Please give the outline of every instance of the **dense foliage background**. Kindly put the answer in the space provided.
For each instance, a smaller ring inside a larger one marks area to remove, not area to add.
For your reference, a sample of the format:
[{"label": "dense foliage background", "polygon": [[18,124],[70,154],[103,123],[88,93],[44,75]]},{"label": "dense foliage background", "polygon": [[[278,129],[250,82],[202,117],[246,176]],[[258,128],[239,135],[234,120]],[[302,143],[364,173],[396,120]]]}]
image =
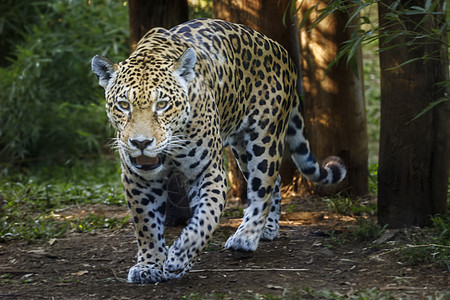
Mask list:
[{"label": "dense foliage background", "polygon": [[124,59],[128,53],[128,14],[126,2],[110,0],[58,0],[45,2],[36,0],[26,1],[2,0],[0,4],[0,9],[3,13],[0,20],[0,47],[2,56],[0,58],[0,162],[5,173],[6,167],[19,162],[24,163],[38,161],[64,162],[72,158],[83,157],[101,152],[105,140],[113,134],[107,123],[102,102],[104,98],[103,89],[99,87],[90,68],[90,60],[96,54],[104,55],[116,60]]}]

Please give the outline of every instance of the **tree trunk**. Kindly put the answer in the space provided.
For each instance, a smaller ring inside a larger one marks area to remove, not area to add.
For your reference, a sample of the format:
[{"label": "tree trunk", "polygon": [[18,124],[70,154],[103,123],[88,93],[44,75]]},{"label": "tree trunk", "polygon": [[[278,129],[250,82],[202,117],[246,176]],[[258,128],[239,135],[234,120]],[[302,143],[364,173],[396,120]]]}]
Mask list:
[{"label": "tree trunk", "polygon": [[[291,0],[283,0],[279,1],[267,0],[217,0],[213,2],[213,17],[236,23],[244,24],[266,35],[275,40],[285,47],[300,71],[300,46],[296,19],[291,19],[288,12],[285,23],[283,25],[283,16]],[[244,201],[246,200],[246,183],[237,166],[234,160],[228,159],[229,176],[231,184],[230,193]],[[297,170],[293,162],[287,149],[286,148],[283,158],[283,162],[280,171],[283,185],[291,184],[294,176]],[[228,157],[232,157],[231,151],[227,150]]]},{"label": "tree trunk", "polygon": [[[436,84],[449,79],[448,68],[448,49],[442,41],[420,38],[420,44],[407,45],[414,37],[403,34],[392,40],[380,39],[380,47],[387,49],[380,52],[381,82],[381,111],[380,156],[378,178],[378,220],[381,225],[387,224],[393,228],[408,227],[414,225],[420,226],[430,224],[430,216],[440,213],[445,213],[447,204],[447,194],[450,158],[450,101],[448,101],[449,87]],[[422,31],[417,34],[425,34],[441,28],[445,21],[445,15],[430,17],[418,27],[417,25],[425,15],[409,15],[393,24],[392,18],[388,19],[386,14],[392,12],[386,7],[397,1],[387,0],[379,4],[380,27],[388,28],[393,31],[382,31],[381,35],[391,33],[395,30]],[[431,103],[441,98],[447,100],[413,121],[413,119]],[[424,7],[426,1],[414,0],[408,2],[408,8],[415,6]],[[417,58],[431,55],[436,57],[428,60],[412,61],[400,67],[401,63]],[[446,41],[445,30],[441,40]],[[388,49],[395,45],[400,45],[399,47]],[[443,5],[444,1],[440,1],[439,5]]]},{"label": "tree trunk", "polygon": [[[130,48],[132,52],[143,35],[145,35],[151,29],[155,27],[163,27],[169,29],[176,25],[188,21],[188,5],[187,0],[173,0],[169,1],[163,0],[131,0],[128,2],[129,8],[130,35]],[[189,203],[186,190],[180,179],[176,177],[168,178],[168,199],[166,207],[166,225],[171,226],[185,223],[191,216],[191,212],[189,207]]]},{"label": "tree trunk", "polygon": [[[355,56],[357,74],[348,67],[345,62],[340,62],[332,67],[326,75],[326,69],[336,56],[338,50],[344,41],[350,39],[353,30],[357,30],[357,28],[350,29],[345,27],[349,19],[349,14],[337,12],[326,18],[315,28],[309,31],[307,26],[313,22],[316,16],[314,12],[309,15],[306,27],[300,29],[302,67],[305,96],[304,106],[305,110],[306,133],[311,144],[311,148],[317,159],[321,161],[330,155],[340,156],[344,161],[348,169],[347,178],[344,182],[335,187],[331,187],[333,192],[337,191],[348,185],[350,189],[350,196],[359,196],[368,194],[368,144],[365,105],[363,86],[362,54],[359,48]],[[317,0],[303,0],[299,15],[303,15],[311,7],[318,5]],[[328,187],[315,186],[316,193],[324,190],[329,193]],[[318,9],[323,8],[324,4],[320,4]]]},{"label": "tree trunk", "polygon": [[150,29],[156,27],[162,27],[169,29],[178,24],[188,21],[188,5],[187,0],[172,0],[168,1],[164,0],[131,0],[128,2],[129,10],[130,36],[130,49],[133,51],[141,37]]}]

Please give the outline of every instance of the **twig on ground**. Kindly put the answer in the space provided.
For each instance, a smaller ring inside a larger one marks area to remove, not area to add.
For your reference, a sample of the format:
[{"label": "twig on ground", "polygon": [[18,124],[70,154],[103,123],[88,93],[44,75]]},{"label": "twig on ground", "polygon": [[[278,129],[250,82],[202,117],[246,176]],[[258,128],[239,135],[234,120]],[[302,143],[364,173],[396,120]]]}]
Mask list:
[{"label": "twig on ground", "polygon": [[424,244],[420,245],[407,245],[403,247],[399,247],[391,249],[388,250],[381,253],[375,254],[370,257],[375,257],[388,254],[390,253],[399,251],[410,248],[417,248],[430,247],[449,248],[450,248],[450,246],[445,245],[433,244]]}]

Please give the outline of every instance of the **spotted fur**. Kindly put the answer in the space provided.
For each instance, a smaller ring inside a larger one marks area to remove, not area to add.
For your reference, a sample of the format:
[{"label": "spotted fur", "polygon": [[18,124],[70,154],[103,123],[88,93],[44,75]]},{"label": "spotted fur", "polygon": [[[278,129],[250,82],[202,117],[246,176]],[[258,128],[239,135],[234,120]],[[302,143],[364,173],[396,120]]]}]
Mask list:
[{"label": "spotted fur", "polygon": [[[285,49],[269,38],[245,26],[218,20],[200,19],[181,24],[169,30],[155,28],[145,35],[129,58],[117,64],[99,56],[93,57],[92,66],[106,92],[106,109],[110,120],[117,131],[116,143],[122,162],[122,180],[138,243],[138,263],[129,270],[128,281],[139,283],[152,283],[180,277],[190,269],[194,260],[210,241],[224,207],[227,188],[227,182],[222,155],[223,148],[229,144],[248,183],[247,191],[249,203],[240,226],[224,245],[230,250],[255,251],[261,238],[273,241],[278,235],[281,200],[279,170],[283,151],[286,143],[298,168],[312,181],[327,184],[339,182],[345,177],[345,169],[338,158],[332,156],[321,167],[316,161],[303,134],[304,124],[299,108],[300,104],[297,82],[297,72]],[[167,249],[163,235],[168,181],[174,174],[183,178],[188,189],[189,201],[193,216],[173,245]]]}]

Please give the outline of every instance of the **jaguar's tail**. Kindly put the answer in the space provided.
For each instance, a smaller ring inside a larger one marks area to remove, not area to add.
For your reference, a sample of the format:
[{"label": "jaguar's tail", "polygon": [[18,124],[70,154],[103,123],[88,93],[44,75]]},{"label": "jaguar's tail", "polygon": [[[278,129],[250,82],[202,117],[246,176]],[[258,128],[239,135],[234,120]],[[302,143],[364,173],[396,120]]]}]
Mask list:
[{"label": "jaguar's tail", "polygon": [[300,171],[311,181],[321,184],[332,184],[337,183],[344,179],[346,175],[346,169],[344,164],[340,158],[335,156],[329,157],[323,161],[322,165],[319,165],[316,160],[310,149],[309,143],[304,134],[304,122],[300,108],[300,100],[298,97],[294,101],[294,105],[293,107],[286,137],[286,143],[291,153],[292,158]]}]

